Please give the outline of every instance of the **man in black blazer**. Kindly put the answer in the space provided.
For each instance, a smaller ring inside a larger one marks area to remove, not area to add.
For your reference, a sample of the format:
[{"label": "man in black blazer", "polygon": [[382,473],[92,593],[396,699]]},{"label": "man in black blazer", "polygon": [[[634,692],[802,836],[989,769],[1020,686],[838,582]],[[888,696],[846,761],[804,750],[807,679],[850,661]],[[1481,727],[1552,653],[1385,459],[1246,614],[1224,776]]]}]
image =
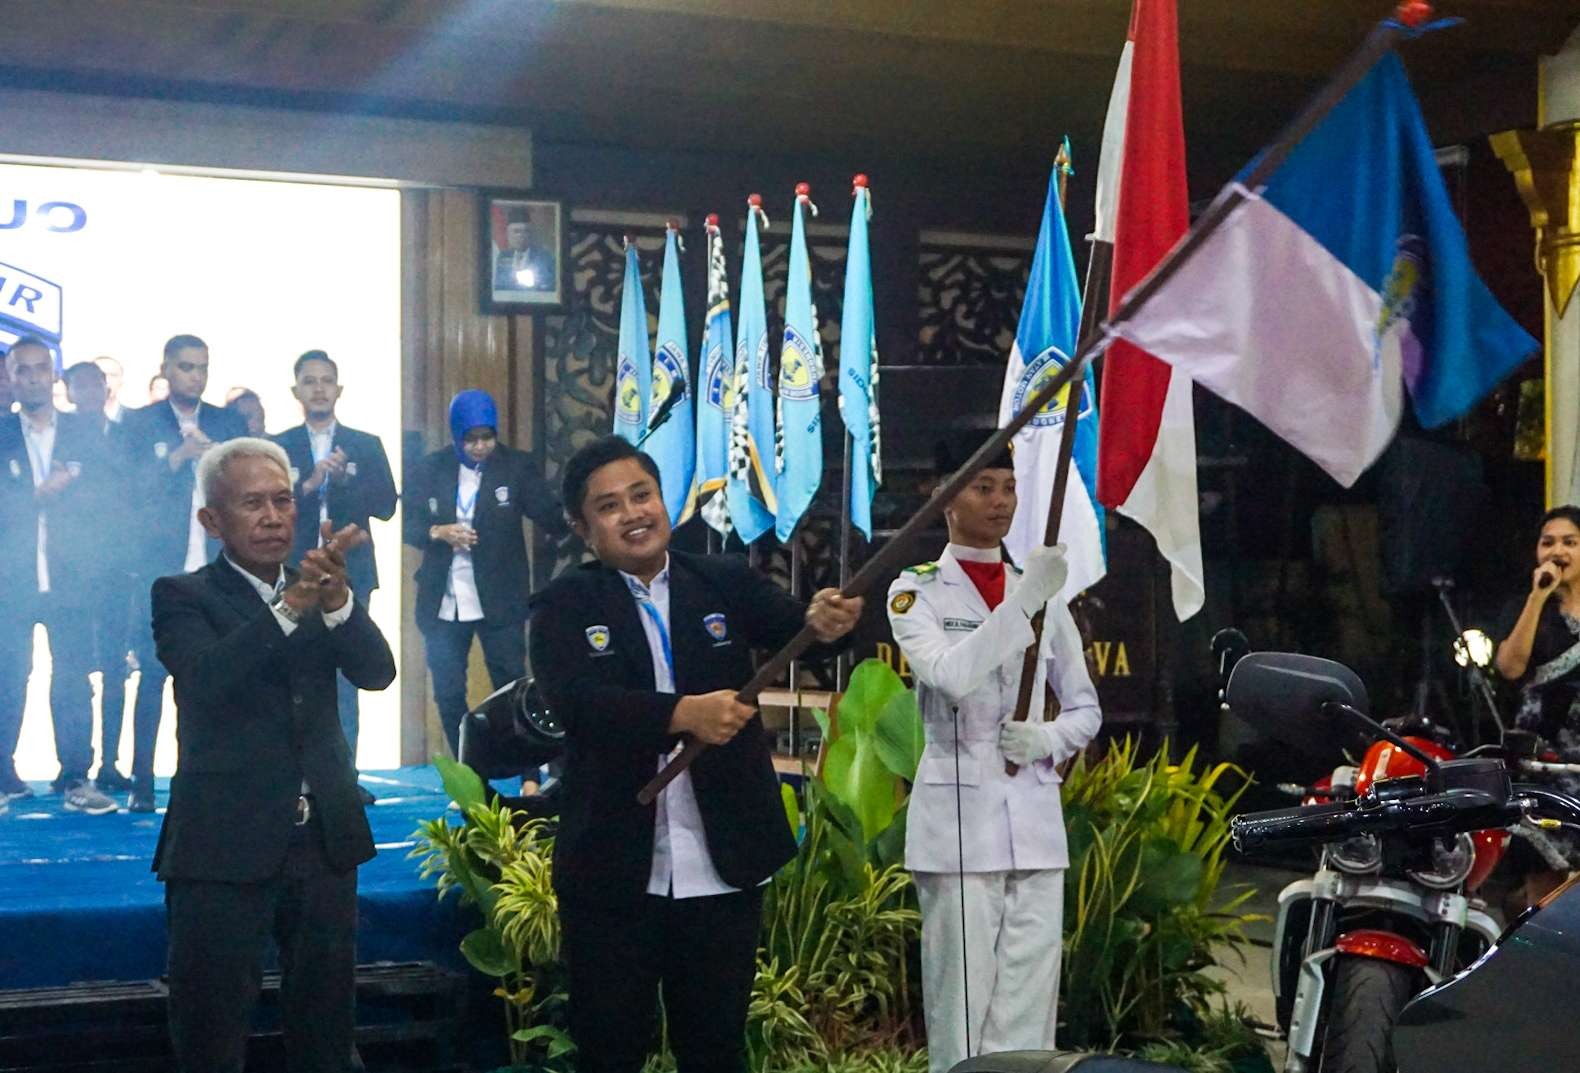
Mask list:
[{"label": "man in black blazer", "polygon": [[32,791],[17,778],[12,761],[22,722],[27,682],[32,663],[34,623],[43,623],[48,633],[53,662],[49,703],[60,770],[53,787],[64,794],[64,808],[96,815],[116,812],[116,805],[88,781],[94,755],[91,686],[88,679],[92,663],[91,604],[102,562],[94,553],[99,535],[114,525],[95,511],[115,476],[103,439],[85,417],[59,411],[54,407],[55,357],[47,342],[23,335],[8,350],[3,365],[21,409],[0,415],[0,546],[5,611],[0,617],[0,794],[9,799],[25,797]]},{"label": "man in black blazer", "polygon": [[170,982],[169,1021],[178,1069],[184,1073],[240,1073],[267,941],[276,940],[283,974],[281,1020],[293,1070],[349,1070],[354,1022],[356,867],[375,853],[337,713],[335,675],[342,671],[361,689],[383,690],[396,676],[392,651],[349,587],[342,549],[356,543],[361,531],[348,526],[303,557],[299,572],[285,569],[296,518],[287,460],[277,444],[245,437],[214,448],[198,467],[206,502],[199,515],[208,534],[222,543],[222,555],[197,572],[161,578],[152,587],[152,613],[158,656],[173,678],[180,723],[178,767],[153,866],[166,887]]},{"label": "man in black blazer", "polygon": [[[246,435],[245,420],[237,413],[201,401],[207,386],[210,358],[207,343],[194,335],[174,335],[164,346],[161,374],[169,383],[169,398],[126,415],[127,441],[132,478],[142,515],[138,518],[138,595],[145,596],[149,582],[160,576],[199,569],[219,550],[198,519],[203,499],[196,478],[197,461],[214,445]],[[141,671],[134,704],[134,749],[130,811],[151,812],[155,807],[153,764],[167,676],[155,655],[146,602],[134,614],[133,651]]]},{"label": "man in black blazer", "polygon": [[[577,452],[564,469],[563,496],[572,526],[600,560],[564,573],[534,598],[531,625],[532,666],[549,705],[566,728],[567,744],[554,870],[569,983],[570,1021],[582,1073],[635,1073],[651,1047],[659,986],[680,1073],[738,1073],[744,1069],[744,1024],[754,973],[762,884],[795,853],[761,720],[734,695],[752,675],[751,649],[778,649],[809,623],[826,646],[849,633],[862,605],[826,588],[805,605],[734,556],[691,556],[669,549],[670,528],[655,463],[624,440],[609,436]],[[713,745],[650,806],[639,805],[635,796],[688,734]]]},{"label": "man in black blazer", "polygon": [[422,633],[439,716],[452,752],[458,751],[459,727],[467,710],[466,668],[473,637],[477,636],[495,689],[523,676],[525,669],[525,623],[531,582],[522,525],[525,518],[553,533],[564,533],[565,522],[556,499],[529,456],[499,443],[497,408],[487,392],[470,390],[457,393],[449,408],[452,446],[429,455],[412,468],[405,494],[403,539],[423,553],[417,573],[416,624]]},{"label": "man in black blazer", "polygon": [[[378,436],[338,424],[336,406],[344,388],[338,382],[338,366],[323,350],[309,350],[294,362],[292,392],[303,408],[304,423],[274,436],[289,458],[298,511],[291,560],[296,562],[321,543],[321,525],[327,521],[335,532],[349,524],[368,532],[370,519],[390,520],[396,508],[397,492],[386,453]],[[348,579],[361,604],[370,608],[373,591],[379,586],[371,537],[346,553]],[[340,677],[338,699],[341,725],[355,761],[358,737],[359,709],[357,691],[344,676]],[[361,791],[365,803],[372,803],[372,793]]]}]

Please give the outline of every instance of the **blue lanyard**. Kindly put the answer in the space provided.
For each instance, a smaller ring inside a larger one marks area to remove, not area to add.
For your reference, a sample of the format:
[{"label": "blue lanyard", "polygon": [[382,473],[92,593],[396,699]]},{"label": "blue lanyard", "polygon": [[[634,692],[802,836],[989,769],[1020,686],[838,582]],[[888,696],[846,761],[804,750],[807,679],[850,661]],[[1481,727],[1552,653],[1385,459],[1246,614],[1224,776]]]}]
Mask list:
[{"label": "blue lanyard", "polygon": [[474,516],[475,507],[481,488],[481,473],[479,470],[479,484],[472,492],[470,499],[463,501],[459,480],[456,498],[456,520],[470,524]]},{"label": "blue lanyard", "polygon": [[671,640],[669,632],[658,609],[651,599],[650,592],[633,581],[627,579],[628,588],[657,630],[666,667],[669,672],[671,689],[677,689]]}]

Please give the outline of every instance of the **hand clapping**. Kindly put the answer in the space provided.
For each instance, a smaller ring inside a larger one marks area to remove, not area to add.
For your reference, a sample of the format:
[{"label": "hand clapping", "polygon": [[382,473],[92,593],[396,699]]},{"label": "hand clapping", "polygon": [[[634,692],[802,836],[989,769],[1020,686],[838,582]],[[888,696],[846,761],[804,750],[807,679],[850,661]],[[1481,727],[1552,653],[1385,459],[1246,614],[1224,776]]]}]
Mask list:
[{"label": "hand clapping", "polygon": [[299,580],[286,591],[286,598],[298,612],[314,607],[330,613],[340,610],[351,597],[346,575],[345,553],[367,539],[367,534],[353,523],[336,532],[327,521],[321,527],[323,546],[308,551],[301,560]]}]

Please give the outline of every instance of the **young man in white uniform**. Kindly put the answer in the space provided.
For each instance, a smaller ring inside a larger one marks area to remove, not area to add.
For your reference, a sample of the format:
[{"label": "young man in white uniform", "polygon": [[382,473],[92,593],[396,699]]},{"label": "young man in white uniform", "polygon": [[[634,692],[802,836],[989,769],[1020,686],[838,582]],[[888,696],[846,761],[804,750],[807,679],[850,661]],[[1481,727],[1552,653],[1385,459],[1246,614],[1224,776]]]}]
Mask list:
[{"label": "young man in white uniform", "polygon": [[[944,511],[951,541],[938,561],[906,569],[890,588],[888,610],[893,633],[914,675],[927,741],[908,809],[906,861],[917,886],[923,918],[922,954],[925,1016],[932,1073],[943,1073],[972,1054],[1054,1048],[1067,854],[1057,765],[1089,744],[1101,724],[1098,698],[1084,662],[1082,639],[1066,605],[1055,600],[1067,574],[1062,548],[1039,548],[1030,555],[1024,569],[1004,563],[1000,547],[1018,502],[1009,452],[989,465]],[[1013,722],[1025,650],[1033,641],[1031,616],[1047,606],[1029,719]],[[1056,720],[1046,708],[1047,683],[1058,703]],[[1020,766],[1016,775],[1007,774],[1007,761]]]}]

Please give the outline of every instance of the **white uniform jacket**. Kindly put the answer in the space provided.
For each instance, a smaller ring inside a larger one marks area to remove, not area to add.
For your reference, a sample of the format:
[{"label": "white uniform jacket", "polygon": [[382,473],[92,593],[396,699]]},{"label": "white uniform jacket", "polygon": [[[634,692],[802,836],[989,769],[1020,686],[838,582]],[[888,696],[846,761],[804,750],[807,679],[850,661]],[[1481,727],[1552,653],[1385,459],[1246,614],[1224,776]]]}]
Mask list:
[{"label": "white uniform jacket", "polygon": [[[1048,605],[1030,720],[1043,717],[1044,684],[1050,682],[1061,709],[1057,719],[1040,724],[1052,747],[1052,755],[1009,776],[997,744],[1000,724],[1013,716],[1025,650],[1034,638],[1028,617],[1007,598],[1018,582],[1017,569],[1006,566],[1006,598],[993,613],[948,547],[937,562],[908,569],[891,585],[888,612],[894,636],[913,672],[927,743],[908,806],[905,864],[912,871],[954,873],[1063,868],[1069,866],[1057,764],[1084,748],[1101,726],[1098,696],[1086,668],[1081,637],[1067,606],[1056,600]],[[960,788],[957,812],[956,767]]]}]

